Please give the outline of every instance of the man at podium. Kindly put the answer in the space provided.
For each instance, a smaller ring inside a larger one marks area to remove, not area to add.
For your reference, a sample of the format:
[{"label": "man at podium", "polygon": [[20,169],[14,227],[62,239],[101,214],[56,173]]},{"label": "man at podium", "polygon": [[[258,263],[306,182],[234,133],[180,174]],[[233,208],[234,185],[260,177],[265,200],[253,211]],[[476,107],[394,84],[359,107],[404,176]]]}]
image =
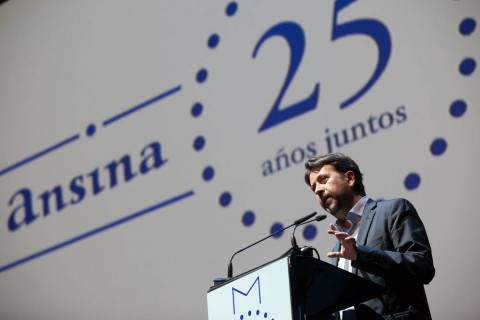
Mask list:
[{"label": "man at podium", "polygon": [[343,320],[352,319],[423,319],[431,319],[430,313],[424,287],[433,279],[435,272],[431,249],[425,228],[414,206],[407,199],[397,199],[377,201],[369,198],[366,194],[360,169],[353,159],[341,153],[335,153],[311,158],[306,163],[305,181],[314,193],[321,206],[337,219],[330,227],[329,233],[338,239],[333,251],[327,254],[337,266],[380,285],[386,289],[384,296],[367,301],[340,312],[336,317]]}]

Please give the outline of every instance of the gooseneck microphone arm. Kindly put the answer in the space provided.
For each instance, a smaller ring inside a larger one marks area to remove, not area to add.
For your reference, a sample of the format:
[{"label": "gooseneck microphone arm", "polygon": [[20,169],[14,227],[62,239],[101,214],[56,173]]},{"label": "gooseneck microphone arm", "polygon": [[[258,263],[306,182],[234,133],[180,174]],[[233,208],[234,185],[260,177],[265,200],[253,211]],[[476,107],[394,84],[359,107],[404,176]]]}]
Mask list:
[{"label": "gooseneck microphone arm", "polygon": [[232,262],[234,257],[239,253],[267,239],[280,233],[293,226],[296,226],[303,223],[317,214],[317,212],[314,212],[302,218],[295,220],[294,223],[286,227],[271,234],[240,250],[234,253],[231,258],[228,267],[228,278],[231,278],[233,275],[233,267]]}]

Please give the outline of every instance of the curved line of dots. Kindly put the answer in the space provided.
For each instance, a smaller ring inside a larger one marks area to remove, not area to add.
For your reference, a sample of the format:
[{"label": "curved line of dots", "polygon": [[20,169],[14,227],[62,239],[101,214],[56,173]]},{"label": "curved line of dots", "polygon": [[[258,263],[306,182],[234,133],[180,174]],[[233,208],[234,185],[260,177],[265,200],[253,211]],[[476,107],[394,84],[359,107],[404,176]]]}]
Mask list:
[{"label": "curved line of dots", "polygon": [[[476,63],[475,59],[470,57],[465,57],[461,62],[459,66],[459,72],[464,76],[470,76],[475,71],[476,67]],[[468,17],[463,20],[460,24],[459,29],[460,34],[464,36],[469,36],[475,31],[476,25],[476,21],[472,18]]]},{"label": "curved line of dots", "polygon": [[[246,228],[254,225],[257,216],[253,210],[247,210],[243,213],[241,221]],[[219,197],[219,205],[224,208],[229,206],[232,202],[233,198],[232,194],[228,191],[223,191]],[[216,49],[220,43],[220,35],[217,33],[212,33],[207,40],[207,45],[209,49]],[[310,225],[303,229],[303,235],[306,240],[313,240],[317,234],[317,227]],[[211,181],[215,175],[215,168],[209,165],[204,168],[202,173],[202,177],[205,182]],[[204,105],[200,102],[195,102],[191,109],[191,116],[198,119],[202,114],[204,110]],[[232,17],[238,12],[238,2],[232,1],[225,7],[225,15],[228,17]],[[206,138],[200,135],[194,139],[193,147],[197,151],[202,151],[206,144]],[[201,84],[205,82],[209,76],[207,68],[202,68],[197,71],[196,78],[197,83]],[[271,226],[271,233],[277,232],[283,228],[283,223],[277,222]],[[274,238],[279,238],[284,234],[282,232],[275,235]]]},{"label": "curved line of dots", "polygon": [[[261,318],[266,319],[268,318],[268,313],[266,312],[259,312],[261,311],[257,309],[255,313],[251,312],[253,311],[248,311],[247,316],[250,317],[254,317],[253,319],[257,318]],[[247,319],[245,315],[244,317],[243,313],[239,318],[240,320],[244,320]],[[271,320],[276,320],[273,318],[271,318]]]},{"label": "curved line of dots", "polygon": [[[204,106],[202,102],[198,101],[192,105],[190,112],[192,117],[196,118],[200,118],[204,111]],[[207,142],[205,136],[199,135],[193,140],[193,147],[195,151],[200,152],[205,148]],[[206,43],[208,48],[212,50],[218,47],[221,39],[219,33],[213,33],[208,38]],[[209,76],[208,68],[200,68],[197,72],[195,78],[196,82],[200,85],[205,83]],[[219,195],[219,204],[223,207],[228,207],[231,203],[233,198],[231,192],[225,191]],[[202,177],[205,182],[211,181],[215,176],[215,170],[213,166],[207,165],[203,170]],[[227,17],[231,17],[235,15],[238,9],[238,4],[234,1],[228,4],[225,9],[225,14]],[[248,211],[244,214],[243,223],[248,226],[253,224],[255,220],[255,215],[252,211]]]},{"label": "curved line of dots", "polygon": [[[441,156],[446,152],[448,144],[445,138],[441,137],[437,137],[430,143],[430,153],[436,157]],[[462,99],[457,99],[450,104],[449,113],[454,118],[460,118],[467,112],[467,103]],[[472,75],[476,68],[476,60],[470,57],[466,57],[459,64],[458,70],[461,75],[466,77]],[[476,30],[476,22],[471,16],[463,19],[459,26],[459,33],[464,36],[470,36]],[[413,190],[419,187],[421,182],[421,178],[419,174],[415,172],[408,174],[404,181],[405,188],[408,190]]]},{"label": "curved line of dots", "polygon": [[[242,224],[246,227],[250,227],[255,223],[256,217],[254,210],[246,210],[242,216]],[[306,240],[313,240],[317,234],[317,230],[315,226],[310,225],[304,228],[303,235]],[[226,15],[230,17],[236,14],[238,9],[238,5],[235,1],[231,1],[227,6],[225,11]],[[232,195],[228,192],[223,192],[220,197],[220,205],[224,207],[228,206],[232,199]],[[209,47],[214,47],[218,44],[219,38],[218,34],[214,34],[208,39]],[[275,222],[271,227],[270,234],[277,232],[284,228],[283,224],[279,222]],[[279,238],[284,234],[281,232],[272,237]],[[266,318],[266,312],[265,315]]]}]

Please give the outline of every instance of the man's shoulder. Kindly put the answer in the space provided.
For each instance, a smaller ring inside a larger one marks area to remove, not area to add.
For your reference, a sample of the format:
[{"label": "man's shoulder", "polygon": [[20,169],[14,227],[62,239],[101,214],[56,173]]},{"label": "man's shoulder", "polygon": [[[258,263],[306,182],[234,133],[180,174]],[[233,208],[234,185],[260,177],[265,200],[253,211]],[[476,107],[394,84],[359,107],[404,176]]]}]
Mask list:
[{"label": "man's shoulder", "polygon": [[366,208],[370,208],[373,211],[380,215],[393,216],[407,212],[416,212],[416,210],[410,201],[404,198],[394,198],[390,199],[371,200],[369,205],[368,203]]},{"label": "man's shoulder", "polygon": [[380,207],[385,208],[396,206],[413,206],[410,201],[404,198],[392,198],[390,199],[379,199],[377,200],[371,199],[373,205]]}]

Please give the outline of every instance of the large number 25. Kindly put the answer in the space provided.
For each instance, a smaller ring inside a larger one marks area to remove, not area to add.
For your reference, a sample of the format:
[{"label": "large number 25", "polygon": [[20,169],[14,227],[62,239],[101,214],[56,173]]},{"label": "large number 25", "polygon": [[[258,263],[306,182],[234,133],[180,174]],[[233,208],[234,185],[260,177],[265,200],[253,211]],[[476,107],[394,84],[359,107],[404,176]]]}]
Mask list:
[{"label": "large number 25", "polygon": [[[305,43],[305,37],[302,29],[298,24],[291,22],[283,22],[269,29],[261,38],[257,44],[252,57],[255,58],[260,47],[266,40],[274,36],[281,36],[285,38],[289,44],[291,55],[289,70],[287,76],[277,97],[269,113],[258,131],[261,132],[303,114],[316,108],[318,102],[319,88],[319,83],[316,84],[314,89],[310,96],[303,100],[286,107],[280,109],[282,100],[299,66],[304,53]],[[376,20],[368,19],[360,19],[340,24],[337,21],[338,13],[357,0],[336,0],[334,10],[332,28],[332,41],[348,36],[355,35],[365,35],[372,38],[377,45],[379,54],[376,69],[370,78],[364,86],[349,98],[340,104],[340,108],[345,108],[351,105],[367,93],[378,80],[385,69],[389,61],[391,50],[391,40],[388,30],[384,24]]]}]

